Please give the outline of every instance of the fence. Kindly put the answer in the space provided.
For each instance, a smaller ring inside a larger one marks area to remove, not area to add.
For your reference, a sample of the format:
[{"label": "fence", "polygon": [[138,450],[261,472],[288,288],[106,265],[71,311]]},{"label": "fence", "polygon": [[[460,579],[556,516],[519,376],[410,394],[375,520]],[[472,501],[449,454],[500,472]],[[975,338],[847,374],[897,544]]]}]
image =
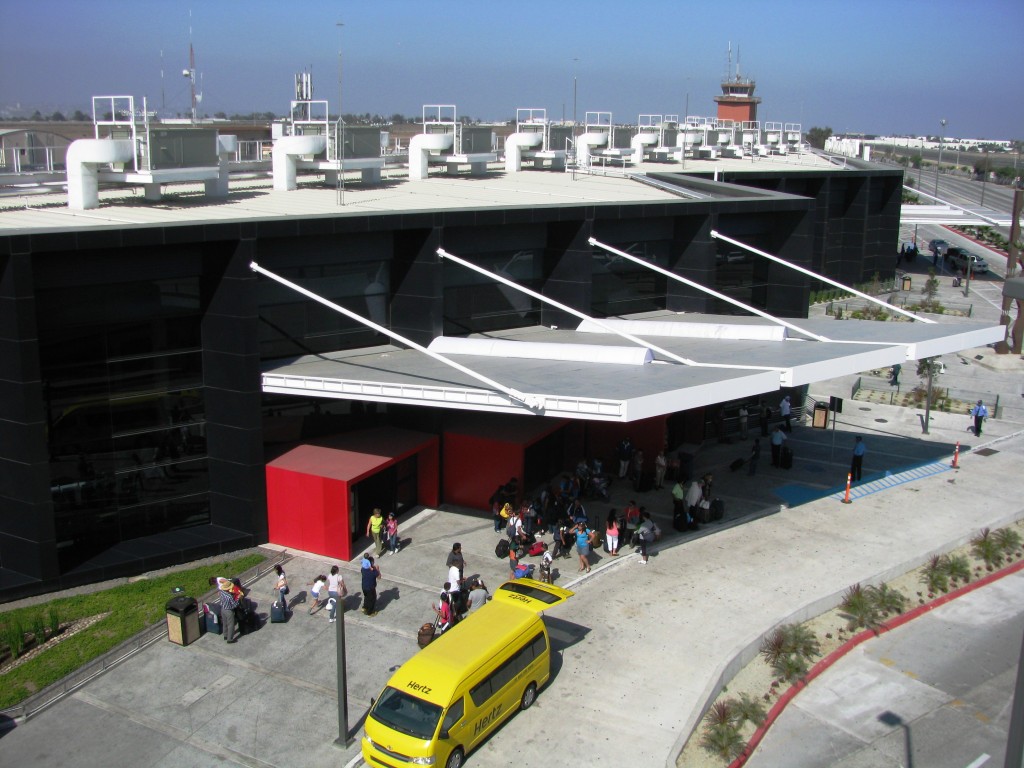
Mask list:
[{"label": "fence", "polygon": [[[1,711],[0,716],[15,720],[27,720],[76,691],[93,679],[112,669],[167,635],[166,620],[161,620],[78,669],[17,705]],[[276,565],[286,562],[290,558],[283,552],[273,558],[258,565],[242,574],[239,578],[243,585],[247,586],[255,582]],[[215,589],[197,599],[201,602],[208,602],[216,593]]]}]

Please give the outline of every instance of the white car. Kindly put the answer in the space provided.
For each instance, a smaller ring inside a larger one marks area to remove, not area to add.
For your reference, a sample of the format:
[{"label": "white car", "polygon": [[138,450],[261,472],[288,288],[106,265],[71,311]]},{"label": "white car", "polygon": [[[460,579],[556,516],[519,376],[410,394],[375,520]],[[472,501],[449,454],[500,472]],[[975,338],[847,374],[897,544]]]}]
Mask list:
[{"label": "white car", "polygon": [[969,260],[971,264],[970,270],[972,274],[983,274],[988,272],[988,266],[984,259],[977,255],[960,248],[949,248],[946,255],[953,268],[957,270],[965,270]]}]

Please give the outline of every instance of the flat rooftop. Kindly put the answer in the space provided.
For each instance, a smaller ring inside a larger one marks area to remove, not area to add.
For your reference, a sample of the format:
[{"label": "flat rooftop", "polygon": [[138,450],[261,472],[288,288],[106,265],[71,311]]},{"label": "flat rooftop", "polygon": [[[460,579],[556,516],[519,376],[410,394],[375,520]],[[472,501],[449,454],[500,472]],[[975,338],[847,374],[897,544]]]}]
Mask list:
[{"label": "flat rooftop", "polygon": [[[62,185],[11,190],[0,196],[0,235],[10,235],[111,228],[184,225],[267,219],[332,217],[445,210],[666,202],[683,203],[687,198],[628,178],[625,174],[679,173],[684,170],[678,162],[647,162],[636,166],[597,168],[590,174],[532,169],[509,175],[499,163],[491,164],[485,176],[447,175],[438,170],[425,180],[411,181],[404,166],[384,170],[380,185],[363,185],[357,172],[351,172],[344,191],[344,205],[339,205],[337,190],[312,174],[299,175],[299,188],[293,191],[273,191],[270,177],[261,173],[232,177],[228,198],[219,199],[206,198],[202,183],[166,184],[161,201],[145,201],[139,185],[101,186],[99,208],[82,211],[67,209],[67,195]],[[703,175],[757,171],[774,173],[843,170],[815,153],[752,159],[686,160],[685,173]],[[701,199],[761,198],[780,195],[750,188],[722,186],[720,195],[708,190],[708,180],[694,181]]]}]

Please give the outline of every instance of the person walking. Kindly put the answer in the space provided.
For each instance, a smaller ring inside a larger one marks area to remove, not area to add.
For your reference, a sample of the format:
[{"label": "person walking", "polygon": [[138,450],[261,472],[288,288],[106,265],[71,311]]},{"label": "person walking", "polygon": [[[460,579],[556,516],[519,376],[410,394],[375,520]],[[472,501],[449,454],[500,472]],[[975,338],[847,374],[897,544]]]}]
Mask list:
[{"label": "person walking", "polygon": [[381,557],[384,551],[383,533],[385,522],[380,508],[374,508],[366,528],[366,535],[372,537],[375,547],[375,553],[378,558]]},{"label": "person walking", "polygon": [[591,569],[589,561],[590,550],[593,538],[593,531],[587,527],[583,520],[577,523],[575,535],[576,537],[576,547],[580,565],[579,571],[589,573]]},{"label": "person walking", "polygon": [[759,438],[754,438],[750,455],[748,459],[748,476],[752,476],[756,474],[756,470],[760,455],[760,443]]},{"label": "person walking", "polygon": [[385,523],[385,532],[387,548],[388,552],[393,555],[398,553],[400,546],[398,531],[398,522],[395,513],[391,511]]},{"label": "person walking", "polygon": [[792,429],[791,422],[792,410],[790,396],[786,395],[780,403],[780,412],[785,424],[785,433],[791,433]]},{"label": "person walking", "polygon": [[988,415],[988,411],[982,400],[978,400],[976,406],[970,411],[970,415],[973,416],[974,422],[974,432],[976,437],[980,437],[982,433],[982,425],[984,420]]},{"label": "person walking", "polygon": [[655,540],[656,536],[655,532],[657,528],[651,519],[649,514],[645,510],[642,514],[642,521],[637,530],[637,535],[640,551],[640,564],[648,564],[648,555],[647,546]]},{"label": "person walking", "polygon": [[371,617],[377,614],[376,606],[377,598],[377,586],[381,573],[379,567],[376,566],[374,557],[367,555],[364,559],[361,573],[363,600],[363,613]]},{"label": "person walking", "polygon": [[336,621],[336,614],[339,607],[339,602],[347,593],[343,578],[339,571],[339,566],[333,565],[327,578],[328,600],[328,611],[326,615],[330,624]]},{"label": "person walking", "polygon": [[771,465],[778,468],[781,464],[781,455],[782,447],[786,439],[786,435],[782,430],[781,424],[776,426],[771,435]]},{"label": "person walking", "polygon": [[855,439],[855,443],[852,454],[851,470],[850,471],[852,481],[857,482],[861,481],[862,475],[863,458],[866,451],[866,447],[861,436],[859,434]]},{"label": "person walking", "polygon": [[746,440],[748,436],[748,423],[749,413],[746,404],[741,404],[738,412],[739,420],[739,424],[741,439]]},{"label": "person walking", "polygon": [[220,605],[224,639],[229,643],[237,643],[238,633],[235,611],[239,604],[239,599],[234,596],[233,584],[229,579],[217,577],[218,596]]},{"label": "person walking", "polygon": [[290,591],[285,571],[281,565],[277,563],[274,567],[277,578],[274,588],[274,592],[284,612],[287,614],[288,610],[288,603],[287,596]]}]

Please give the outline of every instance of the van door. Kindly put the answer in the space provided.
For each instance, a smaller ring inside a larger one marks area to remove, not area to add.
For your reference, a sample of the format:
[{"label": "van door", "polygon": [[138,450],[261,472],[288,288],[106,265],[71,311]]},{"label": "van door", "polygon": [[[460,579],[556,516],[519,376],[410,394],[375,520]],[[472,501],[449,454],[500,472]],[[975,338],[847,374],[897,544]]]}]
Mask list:
[{"label": "van door", "polygon": [[438,747],[436,751],[439,763],[445,765],[449,756],[454,747],[459,744],[470,744],[472,740],[472,735],[466,732],[466,728],[469,722],[469,718],[465,717],[465,696],[460,696],[448,708],[443,718],[438,737]]},{"label": "van door", "polygon": [[505,602],[527,608],[539,613],[546,609],[564,602],[575,593],[556,586],[531,579],[524,578],[506,582],[499,586],[494,594],[494,600]]}]

